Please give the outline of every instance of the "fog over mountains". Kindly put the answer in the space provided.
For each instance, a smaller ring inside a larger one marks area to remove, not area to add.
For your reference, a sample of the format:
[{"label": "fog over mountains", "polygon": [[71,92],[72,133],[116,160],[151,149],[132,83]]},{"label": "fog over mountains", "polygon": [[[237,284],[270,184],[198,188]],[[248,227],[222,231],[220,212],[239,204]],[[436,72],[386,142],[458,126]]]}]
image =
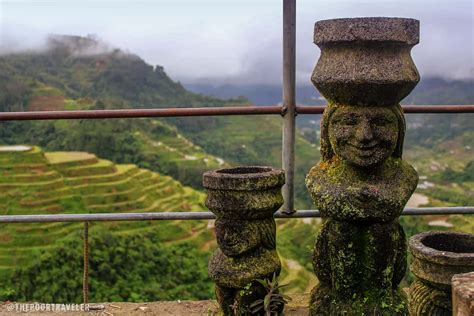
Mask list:
[{"label": "fog over mountains", "polygon": [[[52,0],[48,1],[10,1],[0,0],[0,52],[11,52],[44,47],[48,34],[68,34],[82,36],[95,33],[110,47],[137,54],[150,64],[164,66],[170,77],[187,84],[276,85],[281,84],[282,44],[282,2],[272,0],[240,1],[232,0],[210,1],[161,0],[136,2],[131,0],[109,1]],[[408,17],[420,19],[420,44],[413,49],[413,57],[422,77],[439,77],[447,79],[465,79],[474,77],[473,4],[471,0],[367,0],[359,1],[335,0],[298,0],[297,5],[297,45],[296,49],[297,61],[296,77],[298,84],[308,85],[311,72],[319,55],[319,50],[313,43],[313,32],[314,22],[322,19],[373,16]]]}]

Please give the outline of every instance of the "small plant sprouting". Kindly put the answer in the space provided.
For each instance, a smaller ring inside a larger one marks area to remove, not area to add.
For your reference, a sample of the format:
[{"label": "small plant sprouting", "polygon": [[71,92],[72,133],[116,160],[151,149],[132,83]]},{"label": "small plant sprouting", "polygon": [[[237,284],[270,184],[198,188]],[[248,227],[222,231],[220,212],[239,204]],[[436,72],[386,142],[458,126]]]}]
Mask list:
[{"label": "small plant sprouting", "polygon": [[250,304],[250,309],[252,314],[255,314],[263,310],[265,312],[265,316],[269,316],[276,315],[283,309],[284,305],[288,303],[292,299],[286,295],[279,293],[279,289],[289,284],[279,285],[275,274],[274,272],[272,280],[266,279],[257,279],[256,281],[260,283],[266,290],[266,294],[264,299],[259,299]]}]

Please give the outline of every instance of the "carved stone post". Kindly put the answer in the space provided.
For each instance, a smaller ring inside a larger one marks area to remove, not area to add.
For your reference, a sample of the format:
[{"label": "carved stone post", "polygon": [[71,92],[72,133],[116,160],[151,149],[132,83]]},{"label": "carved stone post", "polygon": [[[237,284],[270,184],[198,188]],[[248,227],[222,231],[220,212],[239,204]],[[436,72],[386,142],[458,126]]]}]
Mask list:
[{"label": "carved stone post", "polygon": [[460,316],[467,316],[474,315],[474,271],[467,273],[454,275],[452,279],[452,295],[453,315]]},{"label": "carved stone post", "polygon": [[284,170],[267,167],[238,167],[229,169],[223,169],[204,173],[203,184],[208,191],[206,205],[217,217],[215,224],[217,242],[219,247],[211,257],[209,263],[209,274],[216,284],[216,297],[224,315],[249,314],[249,305],[259,299],[263,299],[266,293],[264,287],[254,280],[261,279],[272,279],[273,275],[279,276],[281,264],[276,251],[276,226],[273,214],[280,208],[283,203],[281,188],[284,183]]},{"label": "carved stone post", "polygon": [[410,285],[409,296],[409,307],[410,315],[417,316],[452,315],[452,295],[451,284],[454,275],[474,271],[474,235],[455,232],[431,231],[418,234],[410,238],[409,245],[409,249],[413,256],[411,267],[412,272],[418,278]]},{"label": "carved stone post", "polygon": [[416,187],[418,179],[416,171],[401,159],[405,127],[404,115],[399,103],[415,86],[419,80],[419,75],[410,55],[411,48],[419,41],[419,21],[411,19],[391,18],[358,18],[318,21],[315,26],[314,41],[321,49],[321,56],[313,73],[312,80],[315,86],[329,102],[321,122],[321,161],[311,169],[305,181],[315,204],[320,211],[323,221],[321,232],[316,241],[312,264],[320,283],[312,290],[310,308],[312,315],[403,315],[407,312],[405,299],[398,287],[406,271],[406,246],[405,235],[398,219],[406,203]]}]

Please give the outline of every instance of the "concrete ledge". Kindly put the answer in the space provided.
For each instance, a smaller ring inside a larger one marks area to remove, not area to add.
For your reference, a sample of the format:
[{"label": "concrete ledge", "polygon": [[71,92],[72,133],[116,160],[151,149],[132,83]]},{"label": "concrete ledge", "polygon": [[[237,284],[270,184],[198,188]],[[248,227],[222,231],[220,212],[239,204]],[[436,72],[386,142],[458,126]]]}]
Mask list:
[{"label": "concrete ledge", "polygon": [[[86,312],[39,312],[32,311],[27,313],[21,312],[9,311],[8,307],[15,303],[6,302],[0,303],[0,316],[25,315],[31,316],[38,315],[67,315],[69,316],[92,315],[149,315],[172,316],[181,315],[186,316],[209,315],[217,315],[218,306],[215,300],[206,300],[204,301],[167,301],[140,303],[106,303],[90,304],[94,307],[104,307],[99,309]],[[307,316],[309,312],[308,308],[309,294],[293,294],[289,296],[293,298],[285,308],[285,315],[291,315],[295,316],[303,315]],[[28,303],[16,303],[19,304],[30,304]]]}]

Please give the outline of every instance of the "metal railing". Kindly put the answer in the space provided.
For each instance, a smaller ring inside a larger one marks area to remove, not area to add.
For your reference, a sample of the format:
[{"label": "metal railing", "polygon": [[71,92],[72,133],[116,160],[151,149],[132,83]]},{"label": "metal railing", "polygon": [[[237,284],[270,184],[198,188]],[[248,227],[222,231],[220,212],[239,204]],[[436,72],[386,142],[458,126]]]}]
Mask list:
[{"label": "metal railing", "polygon": [[[318,210],[294,210],[294,177],[295,155],[295,119],[298,114],[322,114],[326,106],[297,106],[295,100],[295,54],[296,44],[295,40],[296,0],[283,0],[283,73],[282,106],[249,106],[227,107],[191,108],[131,109],[109,110],[63,111],[0,112],[0,121],[29,120],[97,119],[130,118],[163,117],[218,116],[227,115],[279,115],[283,116],[282,141],[282,161],[287,183],[283,188],[284,204],[283,208],[275,214],[275,218],[316,218],[321,216]],[[84,222],[83,254],[84,258],[83,283],[83,303],[88,304],[89,223],[105,221],[182,220],[210,220],[216,217],[210,212],[164,212],[154,211],[157,213],[116,213],[82,214],[26,215],[6,215],[0,216],[0,223],[74,222]],[[474,113],[474,105],[419,105],[417,106],[403,106],[404,113]],[[443,207],[409,208],[404,209],[402,215],[421,215],[474,214],[474,206],[467,207]]]},{"label": "metal railing", "polygon": [[[151,213],[100,213],[78,214],[25,215],[4,215],[0,216],[0,223],[27,223],[50,222],[93,222],[116,221],[138,221],[161,220],[211,220],[215,219],[215,215],[211,212],[206,211],[188,212],[181,212],[177,211],[169,212],[164,212],[156,211]],[[403,216],[426,215],[472,214],[474,214],[474,206],[470,207],[434,207],[412,208],[405,208],[402,214]],[[287,214],[281,211],[276,212],[274,215],[275,218],[283,219],[298,218],[318,218],[321,216],[319,210],[299,210],[291,214]]]}]

